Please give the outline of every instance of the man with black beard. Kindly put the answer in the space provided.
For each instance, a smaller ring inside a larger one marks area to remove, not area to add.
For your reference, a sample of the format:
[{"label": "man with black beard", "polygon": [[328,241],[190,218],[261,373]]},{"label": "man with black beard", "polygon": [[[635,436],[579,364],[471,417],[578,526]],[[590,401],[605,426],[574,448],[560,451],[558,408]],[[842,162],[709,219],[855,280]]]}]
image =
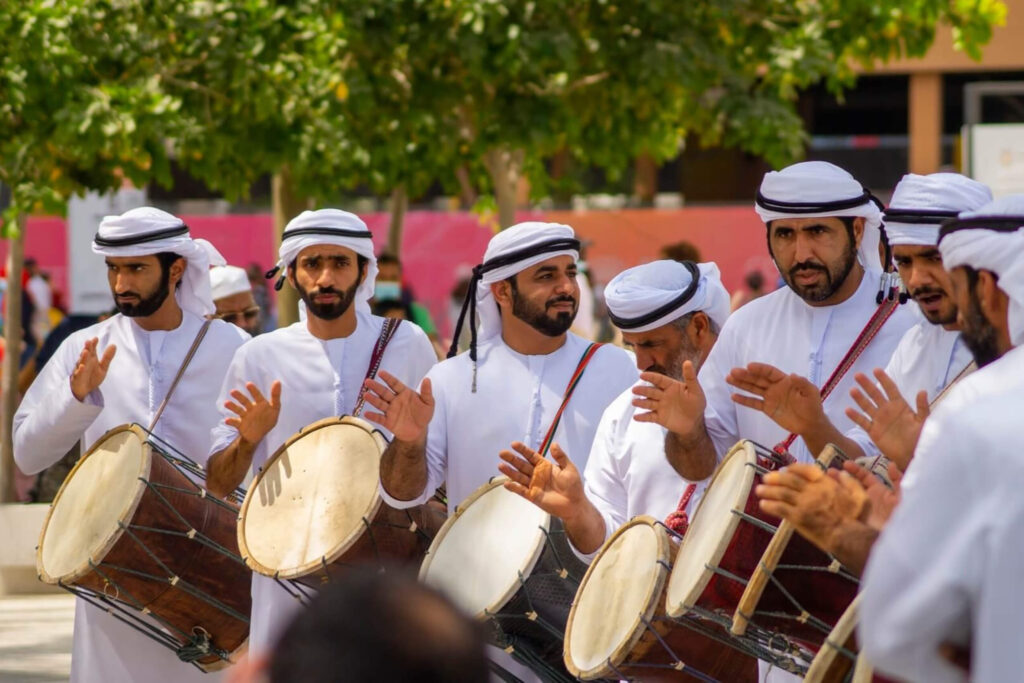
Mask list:
[{"label": "man with black beard", "polygon": [[[166,400],[166,405],[152,432],[157,438],[201,462],[209,451],[210,432],[216,421],[217,388],[234,353],[249,337],[242,330],[221,321],[211,321],[204,331],[204,318],[214,312],[208,274],[210,262],[223,264],[222,256],[207,242],[190,238],[188,227],[177,217],[149,206],[102,219],[92,249],[105,258],[109,284],[119,314],[71,334],[58,347],[26,394],[14,419],[14,457],[24,473],[36,473],[63,457],[78,440],[86,450],[112,428],[129,423],[149,426]],[[76,605],[71,681],[151,682],[209,680],[202,672],[111,614],[80,599]],[[172,393],[172,385],[192,348],[195,352]]]},{"label": "man with black beard", "polygon": [[[277,265],[270,277],[283,270],[276,285],[279,289],[286,281],[296,289],[307,309],[307,320],[258,336],[234,355],[221,390],[221,423],[214,430],[206,484],[211,492],[224,497],[241,483],[251,467],[255,473],[281,445],[304,427],[326,417],[353,414],[377,344],[384,327],[384,319],[370,313],[368,301],[372,297],[377,270],[371,234],[363,221],[353,214],[333,209],[302,212],[285,227]],[[267,652],[299,603],[273,579],[258,575],[253,577],[250,652]],[[416,325],[400,324],[382,354],[379,368],[404,382],[416,385],[436,361],[426,335]]]},{"label": "man with black beard", "polygon": [[[453,337],[457,341],[467,312],[471,337],[470,350],[458,355],[454,343],[448,358],[435,366],[417,389],[382,371],[380,381],[368,383],[367,400],[380,411],[366,416],[395,434],[381,461],[382,496],[390,504],[401,509],[424,503],[440,485],[446,484],[449,513],[494,476],[500,451],[516,441],[538,450],[548,434],[576,459],[576,466],[584,467],[602,411],[636,380],[637,372],[627,352],[607,345],[588,356],[589,342],[569,331],[577,310],[579,291],[576,277],[580,243],[568,225],[531,222],[510,227],[490,239],[482,264],[477,266]],[[491,650],[498,662],[521,678],[530,674],[499,651]],[[556,419],[572,379],[583,371],[561,416]],[[486,581],[486,577],[468,576],[467,581]]]},{"label": "man with black beard", "polygon": [[[569,539],[577,553],[589,561],[610,536],[627,521],[641,514],[663,519],[670,518],[671,527],[682,533],[698,505],[708,482],[683,480],[667,461],[663,451],[665,431],[660,425],[634,421],[633,393],[628,390],[619,395],[603,413],[583,475],[562,450],[553,448],[554,464],[521,443],[502,453],[501,471],[511,479],[505,486],[562,520]],[[604,291],[611,321],[621,330],[624,343],[635,352],[637,368],[682,380],[684,361],[698,369],[710,352],[730,312],[730,296],[721,283],[717,264],[662,260],[633,267],[615,276]]]}]

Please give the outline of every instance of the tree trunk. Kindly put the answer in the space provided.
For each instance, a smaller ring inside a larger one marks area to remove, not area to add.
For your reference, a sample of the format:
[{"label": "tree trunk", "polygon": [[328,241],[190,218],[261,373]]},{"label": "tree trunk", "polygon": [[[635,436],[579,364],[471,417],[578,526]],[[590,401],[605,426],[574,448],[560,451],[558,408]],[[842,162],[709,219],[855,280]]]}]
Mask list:
[{"label": "tree trunk", "polygon": [[15,467],[13,456],[13,418],[18,404],[18,384],[20,349],[22,338],[22,289],[21,282],[24,253],[24,236],[25,216],[18,216],[15,234],[8,239],[9,251],[7,270],[7,287],[4,297],[6,308],[4,327],[5,350],[3,361],[2,381],[0,385],[0,401],[2,405],[2,418],[0,454],[0,503],[14,502],[16,498],[14,477]]},{"label": "tree trunk", "polygon": [[484,162],[491,178],[498,210],[498,217],[501,230],[515,224],[515,214],[517,206],[517,191],[524,161],[524,150],[492,149],[487,152],[484,157]]},{"label": "tree trunk", "polygon": [[634,197],[641,206],[652,206],[657,192],[657,180],[658,165],[650,154],[645,152],[636,158],[634,167],[635,171],[634,182]]},{"label": "tree trunk", "polygon": [[400,184],[392,190],[389,205],[390,216],[387,246],[387,251],[396,257],[400,257],[404,219],[408,206],[408,197],[404,184]]},{"label": "tree trunk", "polygon": [[[275,238],[275,247],[279,247],[284,229],[291,219],[307,208],[309,200],[298,195],[293,183],[290,171],[286,166],[272,176],[272,209]],[[286,283],[277,293],[277,304],[278,326],[283,327],[298,321],[298,299],[296,291]]]},{"label": "tree trunk", "polygon": [[477,198],[477,194],[473,186],[469,171],[465,164],[461,164],[455,171],[455,175],[460,189],[459,198],[463,208],[468,209],[472,209],[476,202]]}]

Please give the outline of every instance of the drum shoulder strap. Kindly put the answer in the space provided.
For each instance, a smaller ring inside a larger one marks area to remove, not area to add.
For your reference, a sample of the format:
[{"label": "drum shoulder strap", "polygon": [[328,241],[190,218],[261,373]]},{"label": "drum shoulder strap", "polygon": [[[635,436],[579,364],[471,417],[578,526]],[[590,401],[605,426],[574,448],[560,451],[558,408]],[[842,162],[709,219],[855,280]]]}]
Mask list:
[{"label": "drum shoulder strap", "polygon": [[370,380],[375,378],[380,368],[385,350],[403,321],[395,318],[385,318],[382,327],[381,331],[373,350],[363,384],[360,388],[355,406],[352,412],[353,416],[358,416],[364,407],[366,389],[365,380]]},{"label": "drum shoulder strap", "polygon": [[180,366],[164,398],[158,408],[147,430],[150,433],[152,433],[176,388],[190,363],[207,333],[213,320],[209,319],[204,322],[193,341]]},{"label": "drum shoulder strap", "polygon": [[577,366],[566,387],[561,404],[538,450],[538,454],[542,457],[546,455],[552,443],[561,418],[573,394],[589,363],[603,343],[590,343],[578,362]]}]

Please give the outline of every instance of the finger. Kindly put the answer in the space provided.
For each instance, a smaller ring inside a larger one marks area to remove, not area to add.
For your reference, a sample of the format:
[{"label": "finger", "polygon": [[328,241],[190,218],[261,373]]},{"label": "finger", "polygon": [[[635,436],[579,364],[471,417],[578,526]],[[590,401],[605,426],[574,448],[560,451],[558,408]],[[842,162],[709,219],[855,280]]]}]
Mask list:
[{"label": "finger", "polygon": [[894,489],[898,488],[904,474],[896,464],[891,461],[888,466],[887,471]]},{"label": "finger", "polygon": [[646,423],[658,423],[657,413],[648,411],[650,412],[635,412],[632,419],[637,422]]},{"label": "finger", "polygon": [[252,408],[253,404],[251,400],[244,393],[239,390],[235,389],[230,392],[231,397],[235,399],[243,408],[247,410]]},{"label": "finger", "polygon": [[91,356],[95,355],[98,344],[98,336],[86,341],[85,348],[88,355]]},{"label": "finger", "polygon": [[271,397],[270,404],[275,409],[280,407],[280,400],[282,389],[282,384],[280,380],[275,380],[271,386]]},{"label": "finger", "polygon": [[837,482],[838,482],[839,475],[840,471],[834,468],[828,468],[825,473],[827,476]]},{"label": "finger", "polygon": [[787,503],[770,499],[761,499],[758,504],[760,509],[769,515],[785,519],[792,519],[795,512],[795,508]]},{"label": "finger", "polygon": [[239,430],[241,425],[241,422],[239,418],[232,418],[230,417],[225,419],[225,424]]},{"label": "finger", "polygon": [[385,426],[386,416],[380,413],[369,411],[364,411],[362,414],[363,417],[373,423]]},{"label": "finger", "polygon": [[853,476],[865,486],[868,484],[873,475],[872,475],[870,471],[853,461],[847,461],[843,463],[843,470]]},{"label": "finger", "polygon": [[434,406],[434,398],[432,392],[432,387],[431,380],[425,377],[421,383],[419,395],[421,399],[429,406]]},{"label": "finger", "polygon": [[641,384],[637,384],[632,389],[632,393],[637,396],[641,396],[650,399],[659,400],[663,398],[665,392],[657,387]]},{"label": "finger", "polygon": [[873,403],[857,388],[850,389],[850,396],[861,409],[869,418],[873,418],[877,410],[877,406]]},{"label": "finger", "polygon": [[876,405],[880,405],[886,402],[886,398],[876,384],[865,377],[864,382],[858,382],[861,386],[863,390],[874,403]]},{"label": "finger", "polygon": [[730,385],[744,391],[763,397],[768,390],[768,386],[763,386],[754,382],[747,381],[740,376],[735,375],[733,372],[726,376],[726,382]]},{"label": "finger", "polygon": [[570,460],[558,443],[553,443],[550,451],[551,455],[560,468],[566,469],[572,465]]},{"label": "finger", "polygon": [[389,403],[385,401],[375,394],[370,392],[364,394],[364,401],[386,414],[389,408]]},{"label": "finger", "polygon": [[240,406],[232,402],[229,401],[224,403],[224,407],[226,408],[240,417],[244,417],[246,411]]},{"label": "finger", "polygon": [[846,408],[844,412],[849,419],[866,432],[870,431],[873,422],[866,416],[852,408]]},{"label": "finger", "polygon": [[739,405],[759,411],[764,411],[764,400],[759,398],[733,393],[730,398]]},{"label": "finger", "polygon": [[407,388],[398,378],[384,370],[380,370],[377,376],[384,380],[390,389],[396,393],[399,393]]},{"label": "finger", "polygon": [[525,475],[512,466],[501,462],[498,466],[498,470],[512,481],[525,487],[529,487],[530,481],[530,477]]},{"label": "finger", "polygon": [[251,382],[247,382],[246,385],[247,390],[249,391],[253,399],[254,403],[265,403],[268,401],[266,399],[255,383]]},{"label": "finger", "polygon": [[873,373],[890,401],[903,400],[902,395],[898,387],[892,379],[886,374],[884,370],[880,368],[876,368]]},{"label": "finger", "polygon": [[520,496],[532,502],[527,488],[521,484],[510,480],[504,483],[503,485],[507,490]]},{"label": "finger", "polygon": [[[669,389],[676,381],[660,373],[646,371],[641,373],[640,379],[663,391]],[[634,388],[634,393],[637,388],[644,385],[639,385]],[[685,376],[685,362],[684,364],[684,378]]]},{"label": "finger", "polygon": [[110,364],[116,353],[117,349],[116,345],[111,345],[106,348],[101,359],[100,358],[99,365],[104,372],[108,369]]},{"label": "finger", "polygon": [[698,380],[697,371],[692,361],[688,360],[684,362],[682,369],[682,374],[684,382],[688,384],[697,382]]},{"label": "finger", "polygon": [[771,500],[785,502],[791,505],[795,505],[797,498],[797,493],[791,489],[784,486],[771,486],[762,484],[755,488],[755,493],[757,497],[763,500]]},{"label": "finger", "polygon": [[387,400],[391,400],[395,394],[384,384],[373,379],[366,379],[364,382],[364,386],[367,390],[366,396],[372,393],[387,398]]},{"label": "finger", "polygon": [[649,411],[656,411],[659,406],[662,402],[655,400],[638,398],[632,399],[632,404],[634,407]]},{"label": "finger", "polygon": [[774,383],[780,381],[786,377],[786,373],[772,365],[758,362],[754,362],[747,365],[746,370],[753,375],[763,378],[770,383]]},{"label": "finger", "polygon": [[535,465],[543,459],[537,454],[537,452],[524,444],[520,442],[513,442],[511,445],[512,449],[518,453],[532,465]]},{"label": "finger", "polygon": [[856,499],[864,498],[865,488],[855,477],[846,471],[842,471],[840,474],[839,481],[840,485],[845,491]]},{"label": "finger", "polygon": [[507,450],[499,451],[499,457],[511,466],[528,478],[531,477],[535,468],[530,462]]},{"label": "finger", "polygon": [[927,392],[923,390],[918,392],[916,398],[917,414],[919,419],[924,420],[930,415],[930,406]]}]

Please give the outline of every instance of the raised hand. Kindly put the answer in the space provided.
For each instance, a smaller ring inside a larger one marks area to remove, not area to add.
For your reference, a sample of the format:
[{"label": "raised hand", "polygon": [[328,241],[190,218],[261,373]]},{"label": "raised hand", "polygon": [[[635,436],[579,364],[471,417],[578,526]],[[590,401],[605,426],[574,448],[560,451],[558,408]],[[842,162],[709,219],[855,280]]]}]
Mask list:
[{"label": "raised hand", "polygon": [[901,495],[900,485],[902,474],[898,467],[893,463],[888,464],[887,472],[892,484],[892,488],[886,485],[882,480],[867,469],[852,461],[843,464],[844,469],[857,479],[867,494],[868,502],[860,517],[861,521],[877,531],[881,530],[887,522],[893,511],[900,501]]},{"label": "raised hand", "polygon": [[873,373],[881,386],[881,390],[862,373],[856,373],[855,378],[860,388],[854,387],[849,393],[863,412],[859,412],[852,407],[846,409],[846,415],[865,431],[881,452],[901,469],[905,470],[913,455],[923,424],[929,413],[927,394],[922,390],[916,397],[917,409],[916,413],[905,401],[894,381],[882,369],[875,369]]},{"label": "raised hand", "polygon": [[563,520],[571,518],[582,509],[585,498],[582,479],[577,469],[557,443],[553,444],[550,452],[555,462],[545,459],[524,444],[516,442],[511,445],[513,451],[505,450],[500,452],[499,457],[506,462],[499,464],[498,469],[510,479],[504,485],[506,489],[529,500],[546,512]]},{"label": "raised hand", "polygon": [[827,422],[818,388],[805,378],[795,374],[788,374],[773,366],[761,363],[751,363],[745,368],[733,368],[725,379],[729,385],[755,396],[732,394],[732,399],[735,403],[764,413],[785,430],[803,436]]},{"label": "raised hand", "polygon": [[648,412],[636,412],[632,418],[639,422],[651,422],[656,423],[677,434],[689,435],[702,423],[706,404],[706,398],[698,381],[696,371],[691,361],[685,361],[682,368],[683,380],[679,381],[656,372],[642,372],[640,378],[651,385],[640,384],[633,387],[632,391],[635,396],[631,404]]},{"label": "raised hand", "polygon": [[794,464],[777,471],[765,474],[761,485],[756,488],[755,493],[760,498],[759,505],[764,512],[790,521],[799,532],[820,548],[828,552],[833,552],[834,535],[844,523],[860,519],[867,502],[867,494],[855,478],[845,472],[834,478],[829,476],[816,465],[808,464]]},{"label": "raised hand", "polygon": [[365,418],[389,430],[397,440],[408,442],[415,442],[425,438],[428,426],[433,415],[435,405],[430,380],[425,377],[419,392],[407,387],[395,377],[385,371],[377,373],[384,383],[368,378],[364,384],[366,391],[364,398],[371,405],[381,412],[364,412]]},{"label": "raised hand", "polygon": [[248,382],[245,386],[251,396],[247,396],[240,390],[232,390],[230,394],[234,400],[225,402],[224,406],[238,417],[228,417],[224,423],[235,428],[242,440],[250,445],[258,444],[276,424],[279,416],[282,385],[280,381],[275,380],[270,387],[270,401],[267,400],[254,383]]},{"label": "raised hand", "polygon": [[71,392],[78,401],[83,401],[87,395],[99,387],[104,380],[111,362],[116,352],[116,345],[111,345],[106,348],[100,358],[97,352],[99,338],[94,338],[86,342],[70,378]]}]

